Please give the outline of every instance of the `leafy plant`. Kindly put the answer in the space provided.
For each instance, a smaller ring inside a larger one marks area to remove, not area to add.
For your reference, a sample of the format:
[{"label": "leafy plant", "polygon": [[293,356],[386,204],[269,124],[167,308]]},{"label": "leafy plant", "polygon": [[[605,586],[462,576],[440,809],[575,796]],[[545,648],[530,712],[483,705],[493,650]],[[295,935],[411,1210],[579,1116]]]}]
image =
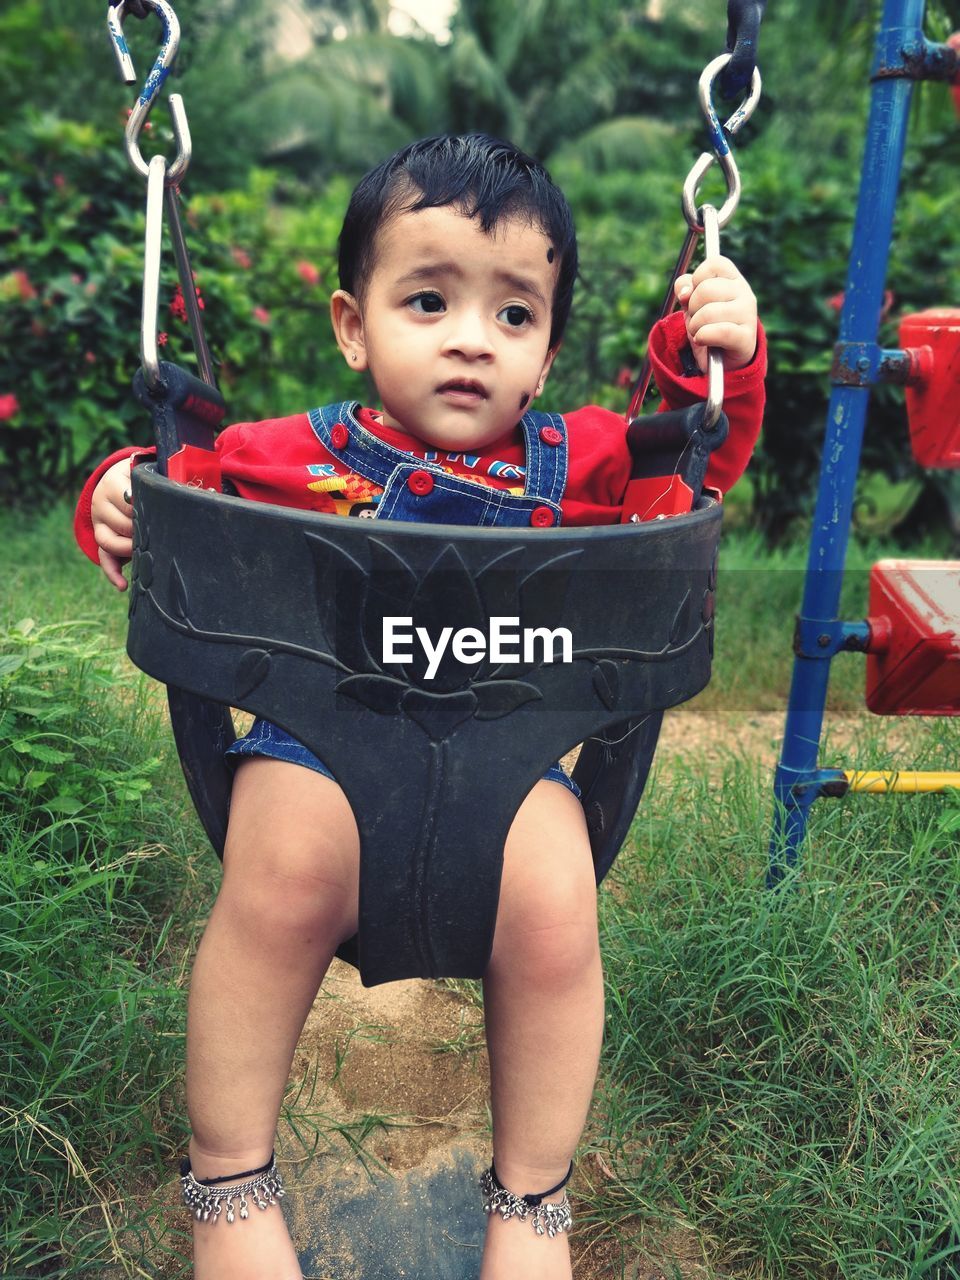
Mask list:
[{"label": "leafy plant", "polygon": [[26,618],[0,633],[0,812],[15,812],[23,831],[46,829],[58,849],[79,848],[92,823],[96,830],[108,815],[138,803],[149,789],[159,761],[154,756],[136,762],[125,758],[125,745],[120,734],[105,727],[98,709],[105,697],[116,694],[117,674],[115,663],[104,661],[101,640],[85,624],[67,622],[43,625]]}]

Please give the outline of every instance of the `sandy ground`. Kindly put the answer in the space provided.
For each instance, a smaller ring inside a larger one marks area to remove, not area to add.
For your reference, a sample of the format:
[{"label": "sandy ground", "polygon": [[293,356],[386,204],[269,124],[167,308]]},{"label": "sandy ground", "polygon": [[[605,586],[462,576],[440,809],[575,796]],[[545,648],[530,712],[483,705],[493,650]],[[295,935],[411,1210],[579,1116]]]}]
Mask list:
[{"label": "sandy ground", "polygon": [[[489,1119],[486,1104],[486,1063],[480,1008],[469,996],[440,983],[405,981],[364,989],[355,970],[336,960],[302,1035],[293,1071],[294,1082],[323,1081],[313,1102],[331,1122],[342,1125],[358,1124],[366,1114],[392,1118],[393,1123],[364,1140],[365,1157],[399,1175],[412,1168],[430,1169],[432,1157],[443,1160],[452,1144],[473,1153],[479,1167],[489,1159]],[[706,1280],[712,1274],[703,1267],[698,1240],[676,1232],[641,1253],[588,1233],[573,1236],[576,1278],[584,1280]],[[307,1194],[287,1202],[295,1239],[302,1213],[303,1233],[316,1231],[316,1213]],[[588,1168],[579,1170],[572,1185],[575,1212],[577,1182],[585,1177],[595,1184],[606,1176],[602,1161],[592,1160]]]}]

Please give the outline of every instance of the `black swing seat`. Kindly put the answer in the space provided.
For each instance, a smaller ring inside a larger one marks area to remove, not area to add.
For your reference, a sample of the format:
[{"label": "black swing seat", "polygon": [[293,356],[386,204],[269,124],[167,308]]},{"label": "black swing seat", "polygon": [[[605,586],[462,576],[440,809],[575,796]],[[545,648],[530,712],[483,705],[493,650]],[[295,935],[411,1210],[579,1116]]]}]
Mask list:
[{"label": "black swing seat", "polygon": [[[582,742],[573,778],[580,785],[598,882],[609,869],[632,821],[651,763],[664,710],[703,689],[710,675],[720,503],[702,494],[690,514],[645,523],[522,531],[346,518],[280,508],[175,484],[150,463],[134,469],[135,547],[130,588],[129,656],[144,671],[168,685],[173,723],[188,785],[211,841],[222,855],[231,784],[222,752],[234,737],[230,706],[253,712],[281,726],[328,764],[352,805],[361,839],[359,932],[338,953],[357,967],[366,986],[407,977],[479,977],[490,958],[506,835],[523,798],[554,761]],[[435,647],[444,627],[453,630],[443,656],[428,678],[426,651],[414,640],[384,651],[384,618],[404,618],[397,636],[423,628]],[[499,653],[492,652],[492,619],[504,619]],[[701,405],[682,413],[693,422]]]}]

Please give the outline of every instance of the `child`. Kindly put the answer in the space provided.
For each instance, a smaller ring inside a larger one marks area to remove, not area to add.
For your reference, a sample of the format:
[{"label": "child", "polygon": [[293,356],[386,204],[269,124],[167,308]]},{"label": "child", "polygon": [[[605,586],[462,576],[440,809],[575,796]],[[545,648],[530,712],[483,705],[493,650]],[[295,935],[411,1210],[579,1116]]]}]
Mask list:
[{"label": "child", "polygon": [[[366,176],[353,194],[340,237],[340,284],[330,303],[335,336],[349,368],[371,373],[382,409],[345,404],[283,419],[228,427],[217,440],[226,488],[242,497],[320,511],[475,524],[592,524],[618,522],[630,467],[623,418],[593,406],[565,415],[563,431],[538,431],[523,415],[540,393],[561,343],[577,269],[576,236],[567,202],[540,165],[508,144],[480,135],[424,139],[401,150]],[[231,751],[237,763],[220,891],[196,957],[188,1007],[187,1098],[192,1130],[185,1194],[189,1201],[209,1192],[229,1212],[224,1190],[268,1180],[279,1108],[299,1033],[337,946],[357,931],[358,834],[348,801],[322,762],[278,728],[261,721]],[[483,981],[493,1120],[493,1165],[482,1184],[489,1213],[480,1280],[570,1280],[566,1180],[591,1099],[604,1019],[593,866],[583,813],[573,782],[555,767],[528,793],[507,838],[492,954]],[[682,310],[655,328],[650,344],[658,383],[670,408],[704,399],[707,345],[723,350],[730,436],[711,461],[707,483],[728,490],[747,464],[761,425],[765,356],[752,293],[732,262],[716,257],[676,283]],[[199,1280],[294,1280],[301,1273],[281,1213],[252,1213],[240,1231],[194,1223],[195,1273]],[[130,449],[107,459],[89,481],[77,509],[77,539],[116,587],[125,589],[122,566],[131,556]]]}]

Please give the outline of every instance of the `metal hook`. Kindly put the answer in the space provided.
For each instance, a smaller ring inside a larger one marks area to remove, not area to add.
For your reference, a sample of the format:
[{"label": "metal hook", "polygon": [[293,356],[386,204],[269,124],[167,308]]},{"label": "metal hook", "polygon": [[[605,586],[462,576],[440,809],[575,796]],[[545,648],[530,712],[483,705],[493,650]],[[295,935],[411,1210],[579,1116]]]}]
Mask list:
[{"label": "metal hook", "polygon": [[[722,411],[724,395],[724,367],[722,350],[711,346],[708,350],[708,395],[704,412],[703,429],[709,431],[716,425]],[[718,211],[711,204],[704,204],[700,210],[704,225],[704,252],[705,258],[718,256],[720,252],[720,227]]]},{"label": "metal hook", "polygon": [[[150,169],[139,150],[139,138],[154,103],[174,63],[179,46],[180,28],[175,12],[167,0],[143,0],[159,16],[163,26],[163,44],[128,120],[125,131],[125,147],[131,165],[145,179]],[[174,161],[166,167],[165,184],[171,186],[178,184],[185,174],[191,160],[192,144],[182,97],[177,94],[170,94],[169,105],[178,152]],[[135,72],[122,27],[127,0],[115,0],[108,7],[107,25],[122,77],[127,84],[135,83]]]},{"label": "metal hook", "polygon": [[165,173],[165,161],[161,155],[153,156],[148,168],[145,232],[144,270],[141,321],[141,364],[145,381],[150,390],[155,390],[160,380],[158,345],[158,316],[161,264]]},{"label": "metal hook", "polygon": [[762,84],[759,70],[754,68],[749,94],[722,126],[712,102],[713,84],[734,55],[726,53],[713,60],[704,69],[699,80],[699,98],[714,150],[702,153],[688,175],[683,187],[682,206],[688,226],[700,234],[705,229],[698,216],[697,195],[704,176],[715,160],[719,160],[724,173],[728,195],[718,212],[719,228],[726,226],[738,205],[741,193],[741,182],[738,168],[728,141],[751,116],[761,96]]}]

